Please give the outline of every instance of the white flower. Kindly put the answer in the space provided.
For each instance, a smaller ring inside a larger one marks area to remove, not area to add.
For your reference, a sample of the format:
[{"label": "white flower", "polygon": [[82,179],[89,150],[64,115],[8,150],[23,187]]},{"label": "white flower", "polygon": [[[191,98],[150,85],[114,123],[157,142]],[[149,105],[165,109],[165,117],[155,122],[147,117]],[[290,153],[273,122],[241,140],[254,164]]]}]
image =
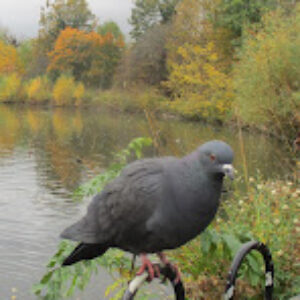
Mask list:
[{"label": "white flower", "polygon": [[280,218],[279,220],[278,218],[274,220],[274,222],[277,226],[280,222]]},{"label": "white flower", "polygon": [[272,195],[275,195],[277,192],[274,188],[271,192]]},{"label": "white flower", "polygon": [[286,210],[290,207],[289,206],[285,204],[286,205],[283,205],[282,209]]},{"label": "white flower", "polygon": [[249,177],[249,182],[254,182],[254,178],[253,177]]},{"label": "white flower", "polygon": [[280,256],[284,255],[283,254],[283,252],[284,251],[281,250],[277,251],[277,255]]},{"label": "white flower", "polygon": [[260,191],[261,190],[263,186],[262,184],[258,184],[257,187]]}]

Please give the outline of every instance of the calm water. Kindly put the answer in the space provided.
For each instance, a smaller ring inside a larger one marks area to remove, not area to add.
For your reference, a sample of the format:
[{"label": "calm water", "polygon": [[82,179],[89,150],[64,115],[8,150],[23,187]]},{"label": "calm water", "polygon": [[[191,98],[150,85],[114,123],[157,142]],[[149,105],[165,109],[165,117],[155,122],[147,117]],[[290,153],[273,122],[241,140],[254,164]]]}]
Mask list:
[{"label": "calm water", "polygon": [[[86,203],[74,203],[71,199],[72,192],[78,185],[106,168],[115,153],[125,147],[133,137],[159,135],[160,155],[183,155],[194,149],[199,144],[210,139],[223,139],[233,146],[236,154],[235,166],[241,171],[241,157],[237,133],[229,128],[215,128],[198,123],[184,122],[172,119],[153,120],[150,125],[144,116],[129,115],[89,110],[34,108],[28,109],[9,106],[0,106],[0,267],[0,299],[11,299],[12,294],[18,299],[36,299],[29,292],[31,285],[39,279],[50,256],[54,253],[59,240],[58,236],[63,229],[84,214]],[[288,172],[287,161],[283,160],[286,154],[279,144],[262,136],[245,134],[244,138],[246,158],[250,174],[255,174],[259,168],[263,176],[268,177],[284,176]],[[90,285],[87,292],[77,294],[73,299],[104,299],[103,295],[105,288],[111,280],[104,270]],[[152,157],[155,153],[154,149],[146,149],[146,155]]]}]

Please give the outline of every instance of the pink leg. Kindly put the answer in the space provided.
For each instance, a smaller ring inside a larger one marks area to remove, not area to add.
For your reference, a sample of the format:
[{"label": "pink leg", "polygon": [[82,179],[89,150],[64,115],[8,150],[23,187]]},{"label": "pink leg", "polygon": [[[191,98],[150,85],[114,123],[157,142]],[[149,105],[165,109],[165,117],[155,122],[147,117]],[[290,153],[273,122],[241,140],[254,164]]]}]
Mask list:
[{"label": "pink leg", "polygon": [[181,279],[181,275],[177,266],[173,264],[171,264],[164,253],[160,252],[157,253],[157,254],[161,261],[164,265],[168,265],[173,269],[176,274],[176,279],[175,277],[174,283],[177,284]]},{"label": "pink leg", "polygon": [[147,279],[150,281],[152,281],[156,276],[159,277],[159,269],[154,266],[153,265],[149,259],[148,259],[146,254],[141,254],[142,265],[136,274],[137,275],[139,276],[140,275],[146,270],[147,270],[149,274],[149,278]]}]

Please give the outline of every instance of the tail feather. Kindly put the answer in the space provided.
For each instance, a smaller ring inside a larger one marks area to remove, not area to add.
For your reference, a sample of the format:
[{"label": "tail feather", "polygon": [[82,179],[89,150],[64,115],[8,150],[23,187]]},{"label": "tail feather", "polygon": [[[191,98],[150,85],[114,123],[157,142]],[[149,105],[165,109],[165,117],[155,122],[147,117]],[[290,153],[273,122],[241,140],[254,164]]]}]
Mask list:
[{"label": "tail feather", "polygon": [[79,261],[84,260],[89,260],[94,258],[100,256],[106,252],[109,247],[107,245],[99,244],[92,244],[80,243],[64,261],[63,260],[62,266],[72,265],[73,264]]}]

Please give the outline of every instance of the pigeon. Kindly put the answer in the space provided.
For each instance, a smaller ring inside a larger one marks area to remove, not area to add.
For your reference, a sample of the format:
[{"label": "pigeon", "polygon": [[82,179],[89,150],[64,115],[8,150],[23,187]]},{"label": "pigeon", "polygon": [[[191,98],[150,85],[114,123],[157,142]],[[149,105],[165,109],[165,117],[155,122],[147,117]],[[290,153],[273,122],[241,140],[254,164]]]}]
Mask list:
[{"label": "pigeon", "polygon": [[214,140],[205,143],[189,154],[182,158],[170,157],[161,157],[140,159],[129,164],[124,168],[119,176],[105,186],[101,193],[94,196],[88,207],[86,215],[80,220],[64,230],[61,234],[62,238],[80,242],[73,251],[63,262],[63,266],[71,265],[79,261],[92,259],[102,255],[110,248],[118,248],[141,257],[142,265],[137,274],[139,275],[147,269],[151,280],[156,276],[151,262],[146,255],[155,252],[164,264],[169,263],[162,251],[177,248],[193,239],[207,227],[213,219],[219,206],[224,175],[233,179],[234,169],[232,165],[233,159],[233,152],[230,146],[222,141]]}]

